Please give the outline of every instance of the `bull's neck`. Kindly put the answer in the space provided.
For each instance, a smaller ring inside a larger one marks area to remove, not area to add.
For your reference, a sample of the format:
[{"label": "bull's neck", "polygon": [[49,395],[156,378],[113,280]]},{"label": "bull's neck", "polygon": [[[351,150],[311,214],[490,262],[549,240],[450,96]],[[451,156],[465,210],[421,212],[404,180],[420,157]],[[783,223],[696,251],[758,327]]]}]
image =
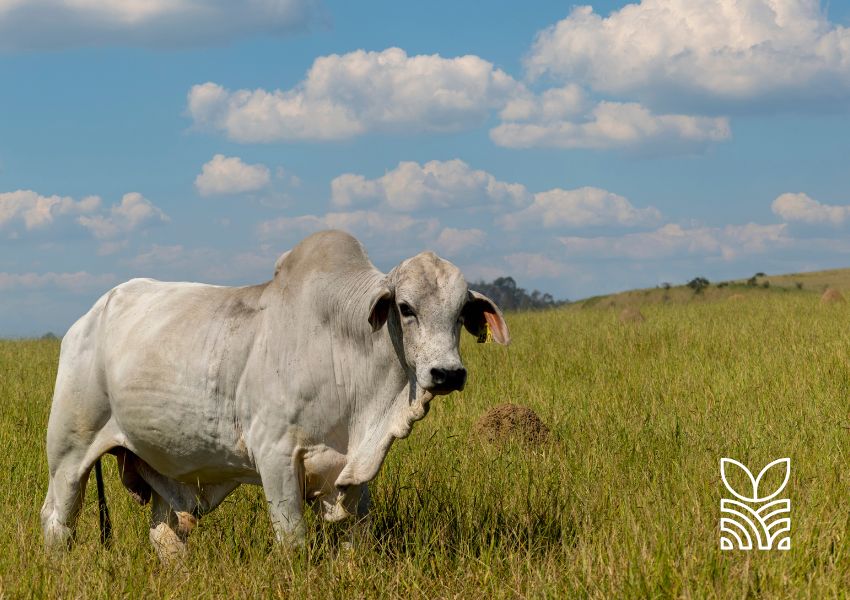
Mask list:
[{"label": "bull's neck", "polygon": [[[360,441],[362,430],[367,430],[375,419],[390,413],[397,399],[408,386],[409,378],[404,359],[400,326],[395,311],[391,311],[387,323],[373,333],[369,320],[369,312],[377,290],[383,285],[384,275],[375,269],[333,275],[329,294],[317,294],[301,289],[285,290],[279,281],[273,280],[266,291],[264,336],[262,358],[266,371],[280,371],[280,365],[293,359],[284,347],[295,331],[322,331],[314,338],[302,339],[302,343],[322,345],[332,371],[326,374],[335,381],[333,405],[346,408],[350,436],[349,447]],[[303,315],[300,320],[293,318],[293,310]],[[319,329],[310,328],[317,322],[322,323]],[[314,365],[302,365],[308,372]],[[285,301],[281,302],[274,297],[282,295]]]},{"label": "bull's neck", "polygon": [[[369,321],[371,304],[384,276],[379,271],[363,271],[334,278],[331,296],[311,296],[308,290],[290,290],[283,294],[293,302],[266,302],[264,343],[256,349],[263,373],[282,372],[281,365],[296,369],[301,376],[309,372],[307,379],[311,391],[324,390],[321,397],[314,397],[329,414],[328,422],[343,430],[348,443],[338,449],[349,457],[340,478],[354,484],[370,480],[376,475],[393,440],[407,435],[413,422],[423,417],[427,408],[415,400],[415,384],[404,361],[403,341],[396,311],[391,310],[386,324],[373,333]],[[288,355],[291,349],[285,351],[285,340],[292,339],[292,329],[300,330],[303,343],[319,346],[324,354],[324,372],[313,372],[314,364],[298,364],[305,357]],[[330,378],[331,385],[314,386],[315,378]],[[291,313],[301,310],[302,319],[299,323]],[[281,390],[269,389],[273,397],[282,397]],[[304,331],[311,331],[314,338],[303,338]],[[284,293],[280,287],[267,293]],[[320,329],[311,328],[317,321],[321,323]],[[269,286],[281,285],[274,280]]]},{"label": "bull's neck", "polygon": [[352,419],[352,426],[345,467],[336,481],[337,486],[357,485],[371,480],[376,476],[394,440],[408,436],[415,422],[427,415],[430,396],[425,397],[417,387],[415,377],[410,374],[404,362],[401,330],[395,312],[391,311],[387,325],[374,334],[372,359],[370,363],[375,379],[384,382],[374,395],[358,399]]},{"label": "bull's neck", "polygon": [[351,416],[352,428],[349,449],[355,448],[378,429],[385,429],[410,403],[410,391],[415,384],[404,361],[403,347],[400,338],[400,328],[394,311],[390,311],[387,323],[376,332],[367,334],[370,338],[361,366],[366,375],[367,382],[372,382],[372,386],[365,387],[355,393],[353,412]]}]

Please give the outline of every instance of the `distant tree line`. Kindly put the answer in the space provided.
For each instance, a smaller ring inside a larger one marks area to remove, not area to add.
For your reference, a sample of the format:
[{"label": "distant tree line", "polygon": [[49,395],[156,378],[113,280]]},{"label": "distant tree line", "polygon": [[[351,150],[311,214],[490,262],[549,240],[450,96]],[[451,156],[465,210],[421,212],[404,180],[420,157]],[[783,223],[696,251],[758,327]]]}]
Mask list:
[{"label": "distant tree line", "polygon": [[[755,287],[770,288],[770,281],[766,279],[767,275],[763,272],[758,272],[754,275],[746,280],[746,287]],[[704,277],[700,276],[694,278],[686,283],[685,285],[693,290],[695,294],[701,294],[704,290],[710,286],[710,281]],[[716,288],[725,288],[731,285],[736,285],[735,281],[723,281],[716,283]],[[664,282],[659,286],[668,291],[672,285],[670,283]],[[795,282],[796,289],[803,289],[803,284],[800,282]],[[762,277],[762,281],[758,280]]]},{"label": "distant tree line", "polygon": [[693,290],[695,294],[701,294],[705,288],[707,288],[710,284],[708,279],[700,276],[693,279],[689,281],[686,285]]},{"label": "distant tree line", "polygon": [[568,303],[568,300],[556,300],[550,293],[543,293],[535,289],[530,293],[523,288],[517,286],[516,282],[511,276],[497,278],[491,282],[482,281],[471,283],[469,287],[488,296],[503,310],[536,310],[556,307]]}]

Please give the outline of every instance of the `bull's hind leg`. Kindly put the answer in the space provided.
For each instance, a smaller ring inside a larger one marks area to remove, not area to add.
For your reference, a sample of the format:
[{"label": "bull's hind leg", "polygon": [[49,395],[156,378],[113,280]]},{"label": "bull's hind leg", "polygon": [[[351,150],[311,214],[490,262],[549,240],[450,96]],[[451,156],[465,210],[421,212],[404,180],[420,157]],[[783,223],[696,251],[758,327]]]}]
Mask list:
[{"label": "bull's hind leg", "polygon": [[47,495],[41,510],[41,519],[45,543],[48,550],[53,551],[67,550],[73,541],[77,520],[82,504],[89,475],[94,462],[115,442],[111,422],[94,435],[88,443],[81,441],[78,435],[52,438],[48,435],[48,459],[50,472]]},{"label": "bull's hind leg", "polygon": [[151,522],[149,536],[151,542],[158,556],[162,562],[168,563],[182,557],[186,551],[186,542],[191,529],[185,525],[182,527],[177,513],[162,496],[154,492],[152,496],[152,503]]},{"label": "bull's hind leg", "polygon": [[53,399],[47,431],[47,455],[49,471],[48,491],[41,512],[41,518],[45,542],[48,550],[66,549],[73,540],[76,522],[82,503],[88,477],[95,460],[116,444],[120,432],[111,417],[109,402],[103,387],[91,337],[93,325],[91,319],[84,317],[73,326],[63,339]]},{"label": "bull's hind leg", "polygon": [[82,457],[73,455],[66,457],[59,466],[51,470],[47,495],[41,510],[41,519],[46,549],[54,552],[68,549],[74,538],[76,523],[80,510],[91,465],[86,465]]},{"label": "bull's hind leg", "polygon": [[149,466],[139,461],[139,472],[152,487],[152,510],[149,537],[160,560],[167,563],[183,557],[186,551],[189,534],[196,526],[199,518],[216,508],[239,484],[235,482],[228,482],[195,486],[179,483],[169,479],[152,470]]}]

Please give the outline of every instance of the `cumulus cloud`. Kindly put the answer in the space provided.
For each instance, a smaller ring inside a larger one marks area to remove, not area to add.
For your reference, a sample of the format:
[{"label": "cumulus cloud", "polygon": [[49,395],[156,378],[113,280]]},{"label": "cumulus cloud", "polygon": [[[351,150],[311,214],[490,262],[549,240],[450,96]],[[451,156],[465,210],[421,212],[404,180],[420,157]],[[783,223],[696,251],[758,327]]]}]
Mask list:
[{"label": "cumulus cloud", "polygon": [[222,131],[231,139],[240,142],[266,142],[290,140],[330,140],[350,138],[370,131],[433,132],[461,130],[482,123],[493,109],[501,108],[524,87],[488,61],[473,55],[450,58],[433,55],[408,56],[401,48],[390,48],[380,52],[356,51],[341,55],[334,54],[316,59],[303,81],[292,89],[268,91],[264,89],[231,91],[211,82],[193,86],[188,95],[188,112],[198,127]]},{"label": "cumulus cloud", "polygon": [[0,291],[14,291],[56,288],[70,291],[76,293],[83,293],[95,290],[108,288],[116,282],[115,276],[111,274],[104,274],[96,275],[81,271],[70,273],[57,273],[53,272],[41,273],[12,273],[0,272]]},{"label": "cumulus cloud", "polygon": [[0,50],[55,49],[76,46],[108,45],[161,46],[187,46],[206,43],[222,43],[241,37],[255,34],[280,35],[305,28],[317,12],[317,3],[312,0],[216,0],[201,2],[193,0],[0,0]]},{"label": "cumulus cloud", "polygon": [[513,230],[526,226],[549,228],[599,226],[611,225],[624,226],[652,225],[662,218],[660,212],[654,207],[636,208],[626,198],[603,189],[592,187],[584,187],[571,190],[566,190],[558,188],[535,194],[532,204],[519,211],[505,215],[497,221],[506,229]]},{"label": "cumulus cloud", "polygon": [[531,76],[549,75],[583,83],[598,91],[617,94],[636,94],[642,98],[668,104],[675,103],[677,97],[738,103],[766,100],[784,100],[790,103],[805,99],[846,100],[850,91],[850,29],[830,22],[816,0],[717,0],[709,2],[685,2],[678,0],[644,0],[637,4],[630,4],[604,17],[595,13],[591,6],[578,6],[564,19],[539,33],[525,64]]},{"label": "cumulus cloud", "polygon": [[155,224],[169,221],[167,215],[139,193],[129,193],[124,195],[120,203],[107,208],[102,206],[101,197],[89,196],[77,201],[70,197],[55,196],[44,196],[30,190],[19,190],[0,194],[0,231],[7,230],[9,239],[20,239],[23,233],[32,233],[52,228],[83,227],[94,237],[102,242],[98,250],[98,255],[109,255],[126,248],[129,240],[119,237]]},{"label": "cumulus cloud", "polygon": [[211,247],[187,247],[181,244],[165,245],[153,244],[126,262],[136,275],[175,279],[186,279],[224,283],[244,283],[254,279],[269,278],[273,272],[275,262],[281,252],[280,246],[270,245],[263,245],[256,251],[233,252]]},{"label": "cumulus cloud", "polygon": [[777,197],[773,202],[771,207],[774,214],[788,222],[798,222],[813,225],[823,224],[840,225],[850,218],[850,205],[835,205],[823,204],[813,199],[805,193],[786,193]]},{"label": "cumulus cloud", "polygon": [[509,120],[492,129],[489,136],[497,145],[516,148],[546,147],[551,148],[589,148],[593,149],[632,148],[649,144],[658,147],[700,146],[729,139],[731,134],[728,118],[667,114],[656,115],[640,104],[603,101],[598,103],[586,114],[575,114],[570,103],[564,104],[564,110],[557,110],[557,104],[548,99],[545,92],[542,98],[527,101],[532,107],[518,102],[502,111],[502,117]]},{"label": "cumulus cloud", "polygon": [[108,213],[90,216],[85,215],[78,218],[78,222],[92,233],[94,237],[102,240],[117,237],[148,226],[169,221],[168,216],[161,210],[139,193],[132,192],[124,195],[120,203],[112,206]]},{"label": "cumulus cloud", "polygon": [[520,274],[523,278],[540,279],[553,279],[561,277],[572,270],[565,264],[555,260],[542,254],[534,253],[516,253],[505,256],[505,261],[510,267],[513,272]]},{"label": "cumulus cloud", "polygon": [[491,174],[481,170],[474,170],[463,161],[455,159],[448,161],[431,161],[421,165],[415,162],[402,162],[394,169],[375,179],[369,179],[357,174],[344,174],[331,181],[332,204],[340,208],[362,203],[377,202],[386,207],[399,211],[409,211],[425,208],[444,208],[454,206],[467,206],[501,204],[512,205],[522,205],[530,196],[522,184],[501,182]]},{"label": "cumulus cloud", "polygon": [[759,254],[778,247],[790,244],[792,240],[788,237],[785,224],[767,225],[749,223],[744,225],[728,225],[724,227],[696,227],[686,228],[676,224],[667,224],[653,231],[614,236],[586,237],[569,236],[558,238],[572,257],[585,256],[595,258],[622,258],[636,260],[661,259],[686,255],[711,256],[732,260],[743,254]]},{"label": "cumulus cloud", "polygon": [[12,227],[17,223],[23,225],[26,230],[34,230],[44,228],[52,224],[60,217],[90,214],[100,208],[101,200],[96,196],[90,196],[76,202],[72,197],[48,196],[43,196],[31,190],[18,190],[12,192],[0,193],[0,229],[7,227]]},{"label": "cumulus cloud", "polygon": [[435,243],[437,248],[449,256],[454,256],[469,248],[482,246],[486,238],[486,233],[478,228],[466,229],[460,229],[447,227],[442,229]]},{"label": "cumulus cloud", "polygon": [[436,218],[418,219],[408,215],[390,214],[383,212],[360,210],[350,212],[330,212],[322,216],[314,215],[305,215],[294,217],[284,217],[259,223],[258,230],[260,236],[267,239],[281,237],[292,240],[293,236],[300,238],[314,232],[326,229],[341,229],[358,237],[369,238],[381,237],[387,239],[402,236],[408,238],[412,236],[421,239],[431,238],[440,226]]},{"label": "cumulus cloud", "polygon": [[195,178],[195,186],[199,194],[203,196],[238,194],[240,193],[256,191],[265,187],[269,184],[271,176],[269,169],[264,164],[246,164],[238,157],[226,157],[221,154],[216,154],[210,161],[203,165],[202,172]]},{"label": "cumulus cloud", "polygon": [[545,90],[540,95],[535,95],[525,90],[507,102],[499,114],[501,119],[507,121],[526,121],[534,119],[539,119],[543,121],[556,121],[577,118],[584,114],[591,108],[592,104],[582,88],[574,83],[562,87]]},{"label": "cumulus cloud", "polygon": [[179,244],[171,245],[165,245],[153,244],[150,248],[134,257],[129,263],[140,269],[149,269],[162,266],[164,264],[172,265],[177,265],[186,259],[186,252],[183,246]]}]

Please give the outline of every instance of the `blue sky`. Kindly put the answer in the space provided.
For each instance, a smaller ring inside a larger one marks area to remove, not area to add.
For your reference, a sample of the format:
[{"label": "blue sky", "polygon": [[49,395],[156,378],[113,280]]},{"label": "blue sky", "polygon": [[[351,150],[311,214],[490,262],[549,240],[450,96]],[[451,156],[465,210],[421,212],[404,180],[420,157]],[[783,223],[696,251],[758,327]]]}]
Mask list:
[{"label": "blue sky", "polygon": [[135,276],[241,285],[269,278],[276,256],[316,229],[339,226],[359,236],[381,269],[428,248],[457,263],[471,280],[512,274],[521,285],[573,299],[622,289],[683,282],[699,274],[712,280],[850,265],[850,119],[850,3],[800,0],[598,2],[586,7],[554,2],[425,3],[272,0],[143,2],[139,0],[0,0],[0,336],[62,332],[109,287]]}]

